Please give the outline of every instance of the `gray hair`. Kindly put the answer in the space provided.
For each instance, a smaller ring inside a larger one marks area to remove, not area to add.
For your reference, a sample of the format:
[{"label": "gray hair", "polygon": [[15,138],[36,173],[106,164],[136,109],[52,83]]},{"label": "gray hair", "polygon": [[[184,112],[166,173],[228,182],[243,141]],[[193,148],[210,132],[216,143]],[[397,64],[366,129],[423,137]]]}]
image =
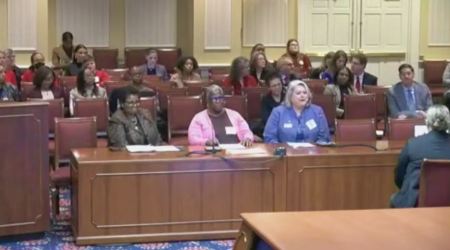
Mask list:
[{"label": "gray hair", "polygon": [[9,48],[4,51],[5,55],[15,55],[15,53],[13,49]]},{"label": "gray hair", "polygon": [[450,129],[450,114],[449,110],[446,106],[442,105],[433,105],[427,110],[426,114],[427,116],[426,120],[426,124],[429,130],[442,131],[446,131]]},{"label": "gray hair", "polygon": [[211,96],[216,95],[222,95],[224,94],[223,89],[219,86],[215,84],[211,85],[206,88],[206,95],[207,101],[209,101]]},{"label": "gray hair", "polygon": [[287,89],[284,101],[284,105],[287,107],[292,107],[292,100],[291,102],[292,96],[296,88],[300,86],[304,88],[305,88],[306,92],[307,92],[308,100],[307,105],[310,105],[312,101],[312,94],[307,84],[304,82],[300,80],[294,80],[290,82]]}]

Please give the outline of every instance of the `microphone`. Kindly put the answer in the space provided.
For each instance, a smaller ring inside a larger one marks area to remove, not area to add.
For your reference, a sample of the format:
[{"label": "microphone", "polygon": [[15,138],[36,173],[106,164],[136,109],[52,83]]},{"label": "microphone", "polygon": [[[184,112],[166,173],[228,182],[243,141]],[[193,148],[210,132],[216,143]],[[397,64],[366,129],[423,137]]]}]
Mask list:
[{"label": "microphone", "polygon": [[210,118],[208,116],[209,124],[210,122],[211,134],[212,146],[206,146],[205,144],[205,151],[210,153],[213,154],[214,154],[222,150],[220,147],[215,146],[215,142],[214,140],[215,138],[214,127]]}]

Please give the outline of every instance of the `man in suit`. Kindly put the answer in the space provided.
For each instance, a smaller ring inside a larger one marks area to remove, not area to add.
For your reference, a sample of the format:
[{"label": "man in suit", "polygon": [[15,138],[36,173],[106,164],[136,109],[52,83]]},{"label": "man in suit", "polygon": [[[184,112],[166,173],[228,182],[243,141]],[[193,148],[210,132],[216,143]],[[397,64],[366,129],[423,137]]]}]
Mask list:
[{"label": "man in suit", "polygon": [[157,50],[153,49],[149,49],[146,54],[146,58],[147,62],[146,64],[140,66],[140,69],[144,75],[156,75],[161,76],[162,80],[164,81],[168,81],[169,79],[165,66],[158,64],[157,65],[158,58],[158,54]]},{"label": "man in suit", "polygon": [[277,61],[276,65],[277,71],[281,77],[283,87],[287,87],[290,81],[295,80],[300,80],[301,76],[295,73],[294,72],[294,64],[292,58],[288,57],[282,57]]},{"label": "man in suit", "polygon": [[377,86],[377,77],[365,71],[366,66],[368,61],[366,56],[361,53],[359,53],[352,56],[351,65],[351,69],[354,76],[353,84],[355,89],[359,93],[363,93],[364,87],[369,85],[372,86]]},{"label": "man in suit", "polygon": [[418,83],[414,81],[414,68],[409,64],[402,64],[399,68],[399,74],[401,81],[390,88],[387,92],[387,99],[390,117],[399,119],[414,118],[424,118],[426,115],[425,111],[432,105],[432,97],[429,89],[427,85],[422,83]]},{"label": "man in suit", "polygon": [[423,159],[450,159],[450,134],[446,132],[450,127],[450,111],[443,105],[432,105],[426,113],[426,122],[429,132],[426,134],[408,140],[399,157],[397,166],[395,170],[395,184],[400,190],[391,197],[391,202],[390,206],[396,208],[413,207],[417,206],[419,191],[421,168]]}]

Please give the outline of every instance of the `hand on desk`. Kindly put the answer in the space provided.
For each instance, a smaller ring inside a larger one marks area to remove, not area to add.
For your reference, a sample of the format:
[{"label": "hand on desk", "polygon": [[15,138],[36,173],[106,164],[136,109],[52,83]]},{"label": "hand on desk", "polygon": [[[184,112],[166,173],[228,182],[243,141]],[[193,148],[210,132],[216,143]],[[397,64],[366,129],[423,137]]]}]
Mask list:
[{"label": "hand on desk", "polygon": [[249,147],[253,145],[253,144],[252,140],[248,138],[244,138],[242,142],[241,140],[241,144],[246,147]]},{"label": "hand on desk", "polygon": [[215,138],[213,139],[207,140],[205,143],[206,146],[217,146],[219,145],[219,141]]}]

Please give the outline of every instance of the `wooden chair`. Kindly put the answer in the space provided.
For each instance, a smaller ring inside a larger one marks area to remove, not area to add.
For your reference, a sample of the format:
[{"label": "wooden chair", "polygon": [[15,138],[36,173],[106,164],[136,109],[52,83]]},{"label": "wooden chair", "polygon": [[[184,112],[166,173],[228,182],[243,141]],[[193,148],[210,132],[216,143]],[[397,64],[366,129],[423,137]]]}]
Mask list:
[{"label": "wooden chair", "polygon": [[102,48],[94,48],[92,53],[96,64],[97,69],[99,69],[118,68],[118,57],[119,51],[118,49]]},{"label": "wooden chair", "polygon": [[374,119],[354,120],[347,120],[335,119],[335,142],[357,142],[372,141],[376,141],[377,137],[376,136],[376,128]]},{"label": "wooden chair", "polygon": [[163,82],[162,77],[158,75],[144,75],[143,78],[144,81],[149,82]]},{"label": "wooden chair", "polygon": [[209,79],[212,83],[213,84],[222,85],[223,81],[227,78],[229,74],[227,73],[225,74],[211,74],[209,75]]},{"label": "wooden chair", "polygon": [[330,95],[317,94],[313,96],[312,103],[319,106],[323,109],[325,116],[328,122],[329,128],[333,128],[331,129],[334,130],[335,120],[337,116],[336,106],[334,100],[334,96]]},{"label": "wooden chair", "polygon": [[211,67],[209,70],[209,75],[222,75],[226,74],[228,75],[230,71],[230,66],[222,66],[220,67]]},{"label": "wooden chair", "polygon": [[[168,106],[167,110],[168,116],[168,139],[169,143],[174,144],[178,144],[187,145],[187,132],[190,124],[193,118],[197,113],[201,112],[204,108],[201,96],[168,96]],[[172,138],[175,136],[183,136],[183,138]]]},{"label": "wooden chair", "polygon": [[231,95],[226,95],[224,98],[226,103],[225,106],[227,108],[233,110],[237,112],[246,120],[248,120],[248,109],[247,111],[248,103],[247,96]]},{"label": "wooden chair", "polygon": [[167,110],[168,106],[168,100],[169,96],[186,96],[187,94],[187,89],[185,88],[180,88],[178,89],[158,89],[157,92],[157,96],[159,104],[160,110],[162,111]]},{"label": "wooden chair", "polygon": [[165,66],[168,73],[169,74],[173,74],[175,71],[175,67],[177,62],[179,58],[182,54],[182,52],[181,48],[159,48],[157,49],[158,53],[158,63]]},{"label": "wooden chair", "polygon": [[442,81],[443,81],[442,77],[444,72],[447,65],[447,61],[443,60],[435,61],[429,61],[425,60],[423,63],[424,73],[424,83],[425,83],[431,87],[437,86],[441,87],[443,85]]},{"label": "wooden chair", "polygon": [[108,98],[112,97],[111,96],[112,91],[115,89],[124,87],[129,85],[131,83],[124,81],[107,81],[109,82],[104,82],[105,88],[106,89]]},{"label": "wooden chair", "polygon": [[96,117],[87,117],[83,118],[55,118],[54,125],[55,123],[55,152],[53,164],[53,171],[50,173],[53,219],[56,220],[56,215],[59,214],[59,189],[62,187],[69,187],[71,178],[71,166],[63,167],[60,168],[60,164],[65,164],[69,163],[70,153],[71,155],[71,149],[76,148],[94,148],[97,146],[96,127]]},{"label": "wooden chair", "polygon": [[158,102],[156,97],[141,97],[140,100],[140,108],[141,108],[148,110],[152,115],[152,117],[156,122],[158,106]]},{"label": "wooden chair", "polygon": [[[74,117],[96,117],[97,129],[97,136],[102,136],[102,137],[106,136],[107,129],[109,117],[109,108],[108,99],[96,98],[94,99],[75,99],[73,108],[74,112]],[[107,146],[105,145],[98,145],[101,146]]]},{"label": "wooden chair", "polygon": [[417,125],[425,125],[425,119],[399,119],[389,118],[388,121],[388,139],[391,140],[407,140],[413,137],[414,137],[414,127]]},{"label": "wooden chair", "polygon": [[64,99],[60,98],[62,99],[44,100],[32,100],[35,101],[45,102],[49,103],[48,119],[49,133],[48,137],[49,137],[48,145],[49,153],[52,157],[54,155],[55,149],[55,141],[53,140],[55,131],[55,118],[64,118],[65,113],[64,104]]},{"label": "wooden chair", "polygon": [[202,95],[204,88],[208,87],[210,85],[210,81],[208,80],[204,81],[187,81],[186,80],[185,85],[187,88],[187,95],[192,96],[198,95]]},{"label": "wooden chair", "polygon": [[325,89],[325,85],[327,84],[327,80],[317,79],[307,79],[303,81],[309,86],[311,92],[315,94],[323,94]]},{"label": "wooden chair", "polygon": [[376,107],[375,94],[371,93],[370,94],[352,95],[344,95],[344,119],[376,119],[377,115]]},{"label": "wooden chair", "polygon": [[250,88],[242,88],[242,91],[243,95],[247,96],[247,103],[248,119],[256,121],[261,119],[261,103],[262,97],[268,93],[269,91],[267,87],[254,87]]},{"label": "wooden chair", "polygon": [[21,82],[21,90],[27,97],[28,95],[34,88],[35,87],[32,82]]},{"label": "wooden chair", "polygon": [[59,78],[59,82],[60,86],[63,86],[71,90],[72,89],[76,87],[76,77],[74,76],[60,76]]},{"label": "wooden chair", "polygon": [[435,160],[425,159],[422,164],[420,180],[420,185],[418,207],[433,207],[450,206],[450,160]]},{"label": "wooden chair", "polygon": [[134,66],[138,66],[142,65],[146,63],[145,53],[149,50],[149,48],[141,49],[125,48],[124,52],[125,60],[125,66],[128,68],[130,68]]},{"label": "wooden chair", "polygon": [[387,105],[386,94],[390,87],[391,86],[364,86],[364,92],[370,94],[375,94],[376,109],[377,115],[376,114],[377,124],[377,129],[384,130],[385,130],[385,126],[387,121],[388,113],[388,109]]}]

